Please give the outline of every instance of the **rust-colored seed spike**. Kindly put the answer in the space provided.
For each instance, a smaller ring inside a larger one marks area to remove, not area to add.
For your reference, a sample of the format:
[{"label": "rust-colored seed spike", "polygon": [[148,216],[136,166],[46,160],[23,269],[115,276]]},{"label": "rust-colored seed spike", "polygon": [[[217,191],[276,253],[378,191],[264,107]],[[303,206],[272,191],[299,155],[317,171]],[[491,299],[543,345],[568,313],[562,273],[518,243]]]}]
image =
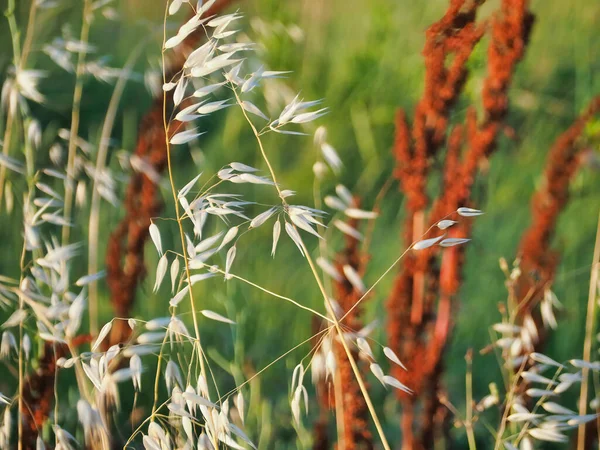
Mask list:
[{"label": "rust-colored seed spike", "polygon": [[[493,17],[491,24],[491,38],[488,50],[488,69],[482,96],[484,116],[479,123],[474,107],[468,110],[465,125],[456,125],[447,137],[449,113],[461,93],[468,74],[466,62],[487,28],[475,23],[475,16],[480,2],[453,0],[443,18],[428,29],[423,53],[425,62],[425,90],[416,107],[412,126],[408,125],[404,112],[399,112],[396,118],[396,138],[393,149],[397,164],[395,174],[406,200],[405,242],[407,246],[420,239],[425,230],[458,208],[469,204],[474,181],[481,164],[493,152],[508,109],[508,90],[516,65],[523,56],[533,21],[525,0],[503,0],[500,11]],[[464,257],[464,247],[444,249],[441,259],[439,248],[433,247],[406,255],[387,303],[389,321],[387,327],[389,344],[410,369],[408,373],[397,367],[393,367],[393,375],[416,392],[413,397],[401,392],[397,393],[402,405],[403,448],[413,450],[432,448],[434,435],[447,432],[448,416],[444,406],[440,404],[442,356],[453,327],[452,313],[456,303]],[[447,148],[442,174],[444,183],[437,197],[430,203],[426,192],[431,162],[443,147]],[[448,237],[469,236],[470,222],[464,219],[461,224],[448,230]]]},{"label": "rust-colored seed spike", "polygon": [[[520,299],[527,298],[527,303],[520,306],[519,316],[521,320],[531,314],[543,295],[543,288],[552,282],[558,262],[558,255],[551,247],[551,239],[554,233],[558,218],[568,201],[570,182],[579,165],[579,157],[582,146],[578,145],[578,141],[588,121],[600,112],[600,96],[596,96],[591,102],[584,113],[574,121],[572,125],[556,139],[548,155],[542,182],[531,203],[531,225],[523,234],[517,254],[521,257],[521,269],[522,273],[517,288],[517,294]],[[544,341],[542,332],[537,345],[542,346]],[[539,314],[533,314],[534,318],[539,320]],[[543,327],[539,326],[539,331],[543,332]]]},{"label": "rust-colored seed spike", "polygon": [[[37,437],[44,426],[52,411],[55,398],[55,379],[57,368],[56,364],[57,360],[70,354],[69,349],[65,344],[53,343],[45,341],[42,354],[37,362],[37,369],[31,371],[24,379],[23,400],[23,407],[21,412],[23,419],[22,449],[35,449]],[[75,347],[91,342],[91,335],[79,335],[70,342]]]}]

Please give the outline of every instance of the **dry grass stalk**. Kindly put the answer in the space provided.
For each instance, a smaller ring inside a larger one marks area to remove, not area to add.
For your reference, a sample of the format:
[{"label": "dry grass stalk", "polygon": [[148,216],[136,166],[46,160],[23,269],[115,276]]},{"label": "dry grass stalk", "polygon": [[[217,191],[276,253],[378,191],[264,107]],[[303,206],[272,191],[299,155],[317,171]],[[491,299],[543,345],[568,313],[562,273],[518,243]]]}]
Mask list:
[{"label": "dry grass stalk", "polygon": [[[344,433],[343,440],[345,450],[364,450],[373,448],[372,434],[369,430],[369,413],[366,404],[354,375],[351,365],[341,344],[337,341],[334,347],[342,394],[343,426]],[[345,235],[346,246],[338,256],[335,266],[340,274],[344,273],[343,266],[350,265],[357,273],[362,275],[365,267],[365,256],[360,251],[360,243],[356,238]],[[335,283],[335,295],[341,309],[345,314],[362,298],[362,293],[355,288],[346,277],[342,276],[340,280]],[[342,322],[344,326],[352,330],[358,330],[362,328],[361,313],[362,307],[353,308]],[[348,224],[355,229],[359,226],[357,219],[351,219]],[[359,208],[358,200],[354,198],[354,207]],[[358,352],[354,351],[355,360],[358,360]]]},{"label": "dry grass stalk", "polygon": [[[334,388],[331,380],[324,377],[319,378],[316,385],[318,400],[321,414],[315,423],[313,433],[314,440],[313,449],[323,449],[330,448],[330,438],[327,432],[330,418],[330,411],[334,409],[343,416],[336,419],[340,422],[339,431],[343,432],[343,436],[338,436],[338,448],[347,450],[366,449],[373,449],[372,435],[369,429],[369,412],[346,353],[342,345],[336,338],[333,350],[335,355],[337,376],[340,384],[339,391],[340,396],[334,395]],[[361,277],[364,271],[366,260],[365,255],[361,253],[360,240],[345,234],[345,248],[338,254],[335,264],[337,271],[340,275],[340,279],[334,282],[335,297],[338,303],[341,314],[347,314],[341,323],[346,330],[360,330],[363,326],[361,318],[362,306],[351,309],[364,295],[354,287],[344,274],[344,266],[349,264]],[[315,336],[322,330],[325,324],[320,320],[314,319],[313,324],[313,329]],[[350,219],[348,223],[351,227],[357,228],[360,220]],[[313,348],[318,348],[321,340],[315,339],[313,343]],[[354,208],[360,208],[358,199],[354,198]],[[354,350],[353,355],[358,362],[359,352]],[[341,405],[336,405],[336,400],[341,396]]]},{"label": "dry grass stalk", "polygon": [[[111,292],[111,302],[116,317],[129,317],[133,308],[137,286],[145,276],[144,247],[149,235],[148,230],[152,217],[157,217],[162,209],[162,202],[159,197],[159,187],[149,174],[137,172],[132,175],[127,188],[124,204],[126,214],[111,234],[106,255],[107,283]],[[135,155],[150,165],[156,175],[162,175],[167,165],[167,155],[165,147],[165,133],[163,123],[163,99],[162,95],[155,99],[151,108],[141,121]],[[195,47],[199,36],[195,32],[171,53],[167,75],[168,79],[180,72],[187,56]],[[116,321],[105,344],[105,349],[115,344],[125,342],[132,332],[125,321]],[[218,0],[205,15],[217,14],[229,6],[233,0]],[[166,98],[167,106],[172,104],[172,92]]]}]

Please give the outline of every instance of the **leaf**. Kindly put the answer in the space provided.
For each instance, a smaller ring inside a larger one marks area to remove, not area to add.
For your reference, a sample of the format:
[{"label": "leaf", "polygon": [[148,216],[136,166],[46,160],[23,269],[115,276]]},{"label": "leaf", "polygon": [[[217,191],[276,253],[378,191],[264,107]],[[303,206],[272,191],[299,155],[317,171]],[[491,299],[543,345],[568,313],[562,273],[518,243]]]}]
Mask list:
[{"label": "leaf", "polygon": [[202,310],[201,313],[206,317],[213,320],[235,325],[237,323],[227,318],[217,313],[210,310]]},{"label": "leaf", "polygon": [[408,371],[408,370],[404,364],[403,364],[395,353],[392,349],[388,347],[384,347],[384,353],[386,357],[396,364],[403,368],[404,370]]},{"label": "leaf", "polygon": [[420,250],[428,248],[434,245],[440,241],[444,236],[444,235],[437,237],[419,241],[414,244],[412,248],[415,250]]},{"label": "leaf", "polygon": [[112,326],[112,321],[104,325],[100,331],[96,340],[91,348],[92,351],[95,351],[98,347],[103,341],[111,330]]},{"label": "leaf", "polygon": [[278,242],[280,235],[281,229],[281,225],[279,219],[275,222],[275,223],[273,227],[273,237],[272,250],[271,254],[273,258],[275,255]]},{"label": "leaf", "polygon": [[163,254],[158,263],[156,271],[156,278],[154,287],[152,292],[157,292],[163,280],[167,270],[168,266],[168,259],[166,254]]}]

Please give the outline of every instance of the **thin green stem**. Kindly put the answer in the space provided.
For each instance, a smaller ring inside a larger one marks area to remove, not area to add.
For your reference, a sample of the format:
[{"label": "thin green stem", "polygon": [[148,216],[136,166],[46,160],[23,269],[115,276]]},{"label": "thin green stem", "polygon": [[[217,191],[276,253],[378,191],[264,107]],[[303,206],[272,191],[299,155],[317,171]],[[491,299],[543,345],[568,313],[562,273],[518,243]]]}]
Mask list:
[{"label": "thin green stem", "polygon": [[[178,226],[184,264],[189,297],[195,335],[195,343],[198,354],[201,375],[207,380],[204,351],[201,344],[199,328],[192,283],[185,234],[183,227],[183,218],[181,214],[173,173],[173,169],[170,139],[170,123],[167,117],[167,92],[163,90],[163,125],[165,136],[165,143],[167,155],[167,165],[169,180],[175,211],[176,219]],[[165,6],[165,10],[163,28],[163,40],[162,53],[163,83],[166,83],[166,65],[164,45],[166,41],[166,24],[168,1]],[[213,446],[218,449],[218,441],[215,433],[213,433],[214,442]]]},{"label": "thin green stem", "polygon": [[472,364],[472,351],[470,348],[465,357],[467,365],[466,378],[465,376],[466,392],[467,397],[466,400],[466,418],[464,424],[466,429],[469,447],[469,450],[476,450],[476,444],[473,426],[473,387]]}]

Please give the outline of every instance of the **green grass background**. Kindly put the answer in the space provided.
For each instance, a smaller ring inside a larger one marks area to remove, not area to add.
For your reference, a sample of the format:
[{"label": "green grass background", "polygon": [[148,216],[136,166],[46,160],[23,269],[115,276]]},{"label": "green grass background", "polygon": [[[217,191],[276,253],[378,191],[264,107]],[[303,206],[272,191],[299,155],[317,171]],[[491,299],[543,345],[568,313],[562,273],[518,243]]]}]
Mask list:
[{"label": "green grass background", "polygon": [[[329,139],[346,164],[340,180],[363,199],[368,209],[392,170],[393,115],[400,106],[410,115],[422,91],[424,30],[444,13],[447,1],[335,0],[246,0],[237,5],[246,17],[241,26],[246,34],[261,45],[260,55],[268,69],[293,71],[285,83],[307,99],[322,98],[332,112],[318,122],[327,126]],[[529,223],[529,199],[537,185],[550,145],[600,90],[600,3],[592,0],[551,0],[531,2],[536,21],[524,61],[519,65],[510,90],[511,112],[506,123],[515,129],[519,139],[513,142],[502,136],[486,177],[478,179],[473,204],[487,212],[475,222],[473,241],[469,244],[455,332],[446,356],[447,366],[445,381],[452,402],[462,411],[464,404],[465,351],[470,348],[479,349],[489,342],[488,326],[499,320],[496,305],[507,297],[498,263],[500,256],[512,261],[522,232]],[[248,364],[258,370],[312,334],[310,315],[240,283],[211,280],[197,289],[201,307],[216,310],[238,320],[236,328],[202,321],[203,344],[209,348],[222,387],[244,380],[239,368]],[[562,256],[554,290],[565,307],[558,330],[550,340],[547,353],[560,361],[581,355],[590,265],[600,202],[600,179],[598,172],[584,167],[573,180],[571,201],[561,218],[554,243]],[[321,297],[304,261],[289,240],[283,239],[274,261],[270,256],[270,230],[266,227],[242,238],[234,270],[240,275],[315,308],[322,309]],[[175,178],[180,187],[201,171],[209,175],[233,160],[265,168],[251,134],[239,111],[231,110],[200,124],[211,130],[196,149],[177,148]],[[306,345],[266,371],[252,387],[248,430],[263,448],[295,448],[306,444],[296,439],[291,425],[287,391],[293,366],[310,350]],[[92,23],[91,41],[114,67],[121,67],[141,37],[161,27],[162,2],[114,1],[123,21],[115,23],[99,18]],[[312,205],[312,166],[316,153],[310,137],[267,136],[266,147],[284,187],[298,191],[296,203]],[[34,107],[34,114],[43,120],[45,149],[53,142],[57,128],[69,126],[73,77],[54,67],[39,50],[31,56],[32,65],[51,71],[39,88],[50,100],[42,107]],[[402,197],[395,184],[386,197],[374,236],[366,282],[372,284],[401,252]],[[110,167],[117,168],[116,149],[134,150],[138,122],[152,101],[139,78],[128,84],[118,117]],[[81,135],[96,143],[112,87],[90,78],[86,80],[82,106]],[[81,20],[79,2],[64,2],[64,6],[40,16],[35,51],[67,25],[77,37]],[[142,319],[167,315],[168,289],[152,294],[156,254],[150,243],[147,248],[149,275],[139,291],[134,314]],[[21,242],[21,224],[17,215],[2,218],[0,272],[14,276]],[[453,115],[459,121],[469,104],[477,104],[485,71],[486,39],[476,49],[470,63],[471,77]],[[397,407],[393,396],[373,384],[374,396],[390,438],[399,442]],[[385,300],[394,274],[382,282],[368,301],[367,318],[382,321],[374,336],[385,343]],[[489,381],[500,379],[496,358],[477,356],[474,363],[476,397],[485,395]],[[102,210],[101,243],[124,213],[104,203]],[[159,39],[150,42],[136,66],[139,75],[159,57]],[[0,27],[0,70],[5,71],[11,57],[6,21]],[[247,197],[266,203],[276,201],[269,189],[261,186],[246,191]],[[179,247],[176,228],[160,224],[165,247]],[[87,210],[79,210],[75,239],[86,239]],[[101,310],[103,320],[112,318],[107,293],[103,286]],[[28,1],[18,2],[18,21],[25,24]],[[483,425],[476,428],[482,446],[491,440]],[[482,18],[498,8],[497,0],[483,6]],[[166,216],[174,216],[169,193],[165,189]],[[303,31],[303,39],[293,39],[288,31],[296,26]],[[138,398],[138,405],[149,408],[150,396]],[[143,381],[148,387],[154,377],[150,367]],[[465,440],[463,430],[456,430],[459,449]],[[314,405],[305,424],[308,428],[317,411]],[[336,180],[326,180],[324,189],[331,192]],[[124,389],[123,400],[127,405],[132,394]],[[84,273],[73,267],[73,280]],[[40,162],[47,158],[42,148],[37,157]],[[74,415],[64,412],[65,420],[76,421]],[[574,396],[566,406],[575,407]]]}]

